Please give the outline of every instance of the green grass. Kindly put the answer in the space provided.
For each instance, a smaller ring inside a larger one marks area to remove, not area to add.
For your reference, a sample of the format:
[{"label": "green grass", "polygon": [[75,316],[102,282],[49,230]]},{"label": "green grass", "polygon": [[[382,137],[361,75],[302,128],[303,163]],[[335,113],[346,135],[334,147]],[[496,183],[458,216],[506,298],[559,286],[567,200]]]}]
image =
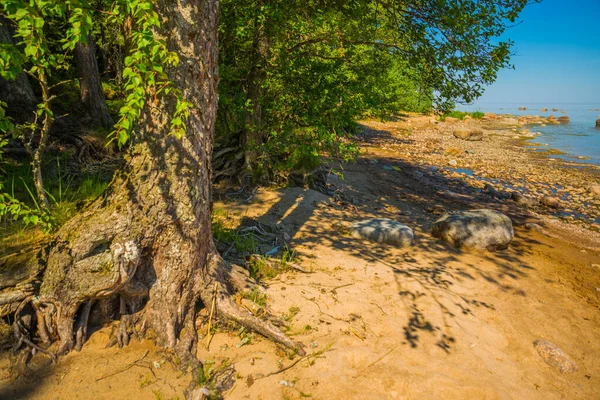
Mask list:
[{"label": "green grass", "polygon": [[[42,165],[43,181],[45,191],[50,204],[50,217],[58,227],[74,215],[83,203],[94,199],[102,194],[108,186],[112,177],[112,171],[107,171],[99,174],[85,173],[74,173],[70,171],[78,169],[71,166],[72,153],[62,152],[57,154],[47,154]],[[4,181],[4,190],[15,198],[31,208],[40,210],[39,200],[35,192],[35,187],[32,175],[32,168],[28,158],[18,159],[10,159],[6,158],[0,167],[0,179]],[[8,217],[4,222],[8,224],[13,224],[19,229],[23,228],[23,223]]]},{"label": "green grass", "polygon": [[243,254],[247,253],[252,254],[258,249],[258,243],[256,239],[252,234],[246,233],[241,233],[239,229],[233,228],[234,220],[231,216],[221,210],[215,210],[211,216],[212,222],[212,227],[214,238],[218,243],[222,243],[234,246],[236,250],[239,254]]},{"label": "green grass", "polygon": [[449,117],[455,118],[460,120],[464,120],[464,119],[468,114],[471,118],[476,119],[482,119],[485,114],[483,112],[479,111],[468,113],[470,112],[464,112],[456,110],[444,114],[440,117],[440,121],[445,121],[446,118]]}]

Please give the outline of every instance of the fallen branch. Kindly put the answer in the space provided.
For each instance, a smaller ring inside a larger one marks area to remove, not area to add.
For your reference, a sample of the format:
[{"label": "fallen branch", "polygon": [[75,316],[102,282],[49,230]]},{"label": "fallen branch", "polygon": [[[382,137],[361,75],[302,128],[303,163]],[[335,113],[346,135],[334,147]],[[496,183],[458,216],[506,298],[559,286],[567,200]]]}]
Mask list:
[{"label": "fallen branch", "polygon": [[317,357],[330,350],[333,344],[334,343],[332,343],[322,350],[313,353],[302,357],[297,360],[291,364],[285,367],[283,367],[276,371],[270,373],[266,375],[260,375],[255,378],[255,380],[262,379],[275,375],[279,374],[288,370],[292,368],[302,361],[313,357]]},{"label": "fallen branch", "polygon": [[139,362],[147,356],[150,350],[146,350],[144,354],[140,358],[121,369],[111,373],[98,378],[95,381],[97,382],[104,379],[108,378],[123,372],[127,370],[136,365],[142,367],[146,367],[144,366],[137,365],[138,361]]}]

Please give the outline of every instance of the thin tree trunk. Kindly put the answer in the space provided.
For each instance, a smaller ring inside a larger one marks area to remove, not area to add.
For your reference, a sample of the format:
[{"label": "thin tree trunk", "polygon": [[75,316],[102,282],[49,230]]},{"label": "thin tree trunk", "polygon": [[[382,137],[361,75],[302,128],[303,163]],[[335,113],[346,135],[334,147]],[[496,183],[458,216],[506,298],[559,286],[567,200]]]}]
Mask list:
[{"label": "thin tree trunk", "polygon": [[87,112],[92,119],[94,125],[110,129],[114,124],[113,120],[108,111],[105,98],[102,87],[96,56],[95,47],[91,35],[88,35],[86,44],[79,42],[75,48],[74,53],[77,71],[80,82],[80,95],[82,103],[85,105]]},{"label": "thin tree trunk", "polygon": [[[267,60],[269,48],[269,41],[265,29],[264,22],[257,16],[254,23],[255,27],[254,35],[251,54],[251,65],[248,76],[247,85],[247,97],[251,104],[251,108],[246,108],[245,115],[244,140],[245,150],[245,167],[250,170],[255,170],[258,165],[258,158],[260,155],[260,148],[264,142],[263,113],[262,104],[264,93],[264,84],[266,77],[265,67]],[[257,7],[261,7],[263,2],[259,1]]]},{"label": "thin tree trunk", "polygon": [[199,305],[210,306],[214,300],[218,316],[238,322],[278,342],[303,352],[301,348],[268,322],[260,320],[247,311],[237,306],[231,295],[232,289],[244,287],[237,270],[224,262],[216,251],[212,237],[210,214],[211,188],[211,157],[217,105],[217,30],[218,0],[160,0],[156,7],[163,24],[157,33],[180,58],[179,65],[167,71],[171,80],[181,92],[184,100],[191,103],[186,133],[180,140],[169,134],[170,118],[175,108],[175,98],[162,96],[157,104],[148,102],[133,137],[126,165],[113,181],[103,196],[60,229],[49,252],[39,296],[31,300],[34,308],[52,323],[41,323],[38,316],[39,338],[48,337],[55,331],[60,344],[58,353],[64,353],[74,348],[80,348],[84,338],[90,300],[119,298],[121,321],[114,338],[120,345],[127,344],[131,332],[152,332],[158,343],[190,356],[194,355],[197,341],[196,316]]},{"label": "thin tree trunk", "polygon": [[[50,206],[44,187],[42,175],[42,163],[50,134],[50,130],[54,121],[50,103],[50,99],[49,88],[46,75],[42,70],[38,74],[39,83],[42,90],[42,100],[44,108],[46,112],[40,130],[39,138],[37,146],[31,155],[32,157],[32,170],[37,194],[44,208],[48,210]],[[31,133],[35,136],[35,129],[38,127],[34,127],[34,132]]]}]

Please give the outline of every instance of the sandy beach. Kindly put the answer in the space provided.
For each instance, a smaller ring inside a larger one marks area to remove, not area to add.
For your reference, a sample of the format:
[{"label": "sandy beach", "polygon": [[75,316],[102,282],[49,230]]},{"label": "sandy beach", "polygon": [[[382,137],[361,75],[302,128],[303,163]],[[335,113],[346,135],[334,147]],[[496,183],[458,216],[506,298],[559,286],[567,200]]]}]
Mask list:
[{"label": "sandy beach", "polygon": [[[288,238],[299,268],[263,281],[267,301],[257,309],[240,299],[258,314],[281,319],[286,333],[305,346],[308,356],[302,358],[284,351],[258,335],[240,332],[237,328],[219,324],[213,338],[201,337],[197,356],[208,366],[235,366],[235,383],[225,396],[232,399],[347,399],[477,398],[496,399],[524,399],[595,398],[600,390],[600,236],[597,222],[600,198],[590,190],[598,181],[598,169],[578,167],[535,151],[505,120],[437,122],[434,117],[415,115],[392,122],[363,121],[362,152],[356,163],[330,163],[332,169],[343,172],[343,180],[331,173],[326,183],[329,195],[306,188],[271,189],[260,188],[243,192],[224,183],[215,187],[213,208],[230,227],[257,225],[270,227]],[[17,378],[5,358],[0,365],[0,398],[99,398],[181,398],[191,376],[182,372],[171,354],[157,350],[149,341],[133,341],[127,348],[104,350],[111,327],[94,332],[80,353],[71,352],[59,364],[43,368],[44,356],[38,353],[28,371]],[[430,236],[432,223],[445,211],[490,207],[508,214],[515,226],[515,239],[507,250],[492,253],[455,249]],[[382,216],[408,224],[415,232],[415,245],[407,250],[351,238],[347,230],[354,221]],[[568,354],[577,365],[579,371],[566,375],[546,364],[533,347],[534,340],[549,340]],[[519,190],[539,201],[545,196],[558,197],[558,209],[541,204],[525,205],[512,200],[506,192]],[[456,129],[482,130],[482,141],[467,141],[454,137]],[[228,260],[240,262],[239,254],[225,247]],[[197,324],[209,318],[207,308]]]}]

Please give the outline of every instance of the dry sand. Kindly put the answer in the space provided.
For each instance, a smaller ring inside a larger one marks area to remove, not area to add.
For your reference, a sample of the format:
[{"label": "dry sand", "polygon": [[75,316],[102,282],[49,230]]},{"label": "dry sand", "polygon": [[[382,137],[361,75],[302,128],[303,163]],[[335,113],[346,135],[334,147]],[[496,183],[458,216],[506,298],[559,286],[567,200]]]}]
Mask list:
[{"label": "dry sand", "polygon": [[[309,396],[315,399],[594,399],[600,392],[600,234],[547,218],[541,210],[529,211],[478,193],[441,174],[429,176],[426,162],[417,163],[418,157],[391,147],[398,143],[427,160],[432,151],[418,147],[432,134],[414,128],[409,138],[394,124],[375,126],[381,134],[364,133],[365,150],[358,163],[334,167],[344,170],[345,180],[329,177],[338,190],[335,199],[312,190],[297,188],[282,190],[259,189],[250,201],[216,201],[213,208],[225,210],[232,219],[255,218],[266,224],[276,225],[290,236],[301,266],[313,273],[287,272],[267,282],[268,307],[274,316],[284,316],[295,306],[298,313],[288,322],[290,335],[304,344],[311,357],[278,374],[261,378],[295,362],[268,340],[255,335],[251,343],[240,347],[236,330],[219,329],[208,350],[200,344],[198,358],[218,364],[233,362],[237,372],[235,386],[224,395],[228,399],[295,399]],[[30,377],[14,380],[5,358],[0,364],[0,398],[89,399],[180,398],[191,377],[179,373],[166,361],[169,357],[146,341],[121,349],[104,350],[109,328],[93,333],[81,353],[71,353],[54,366],[29,372]],[[445,210],[485,206],[505,211],[515,222],[516,239],[507,251],[481,253],[455,250],[429,236],[430,225]],[[345,233],[351,222],[372,217],[389,217],[413,227],[417,244],[407,251],[353,239]],[[532,345],[539,338],[558,344],[579,366],[579,371],[565,376],[544,363]],[[550,236],[522,228],[527,221],[543,224]]]}]

